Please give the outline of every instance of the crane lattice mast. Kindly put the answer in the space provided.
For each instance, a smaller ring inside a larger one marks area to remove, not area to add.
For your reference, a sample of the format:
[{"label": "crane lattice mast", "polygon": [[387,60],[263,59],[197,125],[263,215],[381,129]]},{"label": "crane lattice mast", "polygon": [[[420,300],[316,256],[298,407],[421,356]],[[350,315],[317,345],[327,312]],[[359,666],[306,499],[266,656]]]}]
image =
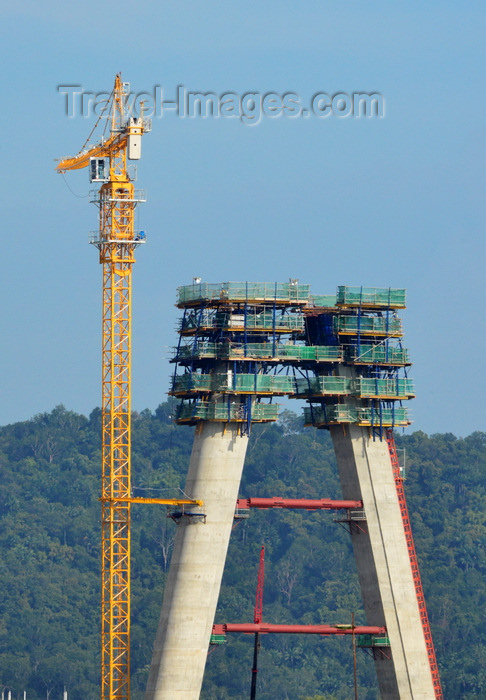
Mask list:
[{"label": "crane lattice mast", "polygon": [[126,160],[140,159],[141,135],[150,129],[149,120],[129,116],[126,105],[129,87],[117,74],[109,105],[110,133],[107,139],[83,151],[75,157],[63,160],[56,166],[59,172],[90,167],[91,182],[103,183],[92,200],[99,208],[99,231],[91,237],[91,242],[98,248],[100,262],[103,266],[102,355],[102,619],[101,700],[128,700],[130,696],[130,523],[131,487],[131,278],[135,250],[144,240],[144,235],[136,232],[134,226],[136,205],[145,199],[136,193]]}]

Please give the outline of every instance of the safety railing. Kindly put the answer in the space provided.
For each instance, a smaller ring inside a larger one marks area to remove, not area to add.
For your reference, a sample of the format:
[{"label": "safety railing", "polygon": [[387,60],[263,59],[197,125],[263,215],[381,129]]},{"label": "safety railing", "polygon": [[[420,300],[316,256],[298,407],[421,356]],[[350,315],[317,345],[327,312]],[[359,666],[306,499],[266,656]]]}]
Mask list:
[{"label": "safety railing", "polygon": [[397,337],[402,335],[402,324],[401,319],[395,317],[389,318],[377,316],[348,315],[336,316],[334,320],[335,328],[337,333],[356,335],[360,334],[367,335],[384,335],[392,337]]},{"label": "safety railing", "polygon": [[405,407],[386,408],[382,407],[360,407],[350,406],[344,403],[342,404],[330,404],[325,407],[319,406],[304,407],[304,421],[305,425],[314,425],[320,427],[324,427],[331,424],[342,423],[358,424],[364,426],[402,426],[409,425],[410,421],[408,412]]},{"label": "safety railing", "polygon": [[337,294],[336,301],[337,305],[354,306],[366,306],[374,308],[404,308],[406,305],[406,289],[389,288],[355,287],[343,286],[337,287]]},{"label": "safety railing", "polygon": [[346,359],[356,364],[380,364],[393,366],[410,364],[409,353],[408,349],[392,347],[386,347],[382,344],[378,345],[361,345],[359,347],[355,345],[350,345],[346,347],[345,354]]},{"label": "safety railing", "polygon": [[264,404],[258,403],[251,406],[251,416],[248,415],[248,407],[246,403],[229,402],[204,402],[188,404],[184,403],[177,407],[175,417],[175,422],[197,422],[202,420],[224,422],[240,422],[247,421],[250,417],[252,422],[267,422],[276,421],[278,417],[279,404]]},{"label": "safety railing", "polygon": [[273,283],[227,282],[214,284],[210,283],[195,283],[178,288],[177,306],[182,306],[203,302],[210,303],[223,303],[235,301],[245,302],[292,303],[307,303],[310,295],[310,285],[294,283]]},{"label": "safety railing", "polygon": [[309,378],[300,378],[296,379],[296,394],[300,396],[335,395],[346,395],[350,393],[351,389],[351,379],[346,377],[324,376]]},{"label": "safety railing", "polygon": [[413,380],[406,378],[357,378],[352,381],[351,388],[351,394],[364,398],[401,398],[408,399],[415,396],[413,382]]}]

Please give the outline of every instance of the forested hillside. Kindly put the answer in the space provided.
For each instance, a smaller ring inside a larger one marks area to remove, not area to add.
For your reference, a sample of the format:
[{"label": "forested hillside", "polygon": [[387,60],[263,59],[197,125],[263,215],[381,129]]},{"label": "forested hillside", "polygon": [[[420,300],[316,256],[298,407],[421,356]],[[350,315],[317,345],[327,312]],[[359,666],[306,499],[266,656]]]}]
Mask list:
[{"label": "forested hillside", "polygon": [[[100,413],[97,409],[87,418],[58,407],[51,412],[0,429],[0,546],[2,551],[0,598],[0,682],[18,698],[25,688],[28,700],[60,700],[65,685],[71,700],[97,700],[99,696],[100,504]],[[398,448],[406,450],[407,493],[446,700],[486,698],[486,434],[477,432],[462,440],[450,434],[427,435],[419,432],[397,437]],[[348,535],[336,521],[336,513],[262,510],[239,522],[233,533],[216,622],[252,621],[259,552],[262,544],[266,547],[264,618],[268,622],[349,623],[354,612],[358,623],[365,623]],[[286,411],[279,424],[256,427],[252,434],[241,491],[241,496],[340,497],[333,452],[328,433],[302,427],[299,417]],[[348,700],[354,692],[350,640],[282,635],[262,637],[258,697],[262,700]],[[132,644],[133,699],[142,699],[175,527],[161,506],[133,506],[133,621]],[[174,496],[183,485],[192,439],[192,429],[172,426],[168,402],[155,410],[133,415],[133,482],[135,495]],[[211,650],[202,696],[204,700],[248,699],[253,643],[251,636],[232,635],[226,645]],[[358,657],[359,700],[375,700],[378,696],[372,660],[361,651]]]}]

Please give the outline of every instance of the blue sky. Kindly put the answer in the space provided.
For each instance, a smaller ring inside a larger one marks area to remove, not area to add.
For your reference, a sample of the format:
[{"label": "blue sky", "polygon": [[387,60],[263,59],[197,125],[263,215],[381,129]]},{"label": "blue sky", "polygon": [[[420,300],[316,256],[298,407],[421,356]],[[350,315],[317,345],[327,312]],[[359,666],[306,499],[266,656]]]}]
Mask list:
[{"label": "blue sky", "polygon": [[486,93],[484,89],[486,8],[483,2],[340,2],[323,0],[226,2],[184,0],[135,4],[121,1],[32,3],[20,0],[3,9],[3,137],[1,147],[4,201],[2,297],[2,397],[0,424],[23,420],[60,404],[86,414],[100,403],[100,342],[101,270],[95,249],[88,245],[88,232],[97,228],[97,212],[85,196],[90,188],[86,171],[65,176],[74,196],[54,169],[54,159],[78,153],[95,120],[67,117],[57,85],[78,84],[87,92],[109,91],[118,70],[137,93],[160,85],[169,97],[180,84],[190,91],[247,93],[294,92],[307,102],[314,93],[380,92],[385,98],[384,118],[265,118],[251,127],[237,119],[181,119],[173,113],[154,119],[153,132],[145,136],[137,186],[147,191],[148,201],[140,208],[139,221],[149,240],[139,252],[134,272],[133,331],[133,409],[154,408],[165,399],[170,371],[169,350],[176,342],[175,288],[199,275],[206,281],[287,281],[290,276],[311,284],[314,293],[333,293],[339,284],[407,287],[406,345],[412,351],[417,397],[411,404],[415,429],[461,435],[484,429],[485,378],[481,360],[486,337],[484,314]]}]

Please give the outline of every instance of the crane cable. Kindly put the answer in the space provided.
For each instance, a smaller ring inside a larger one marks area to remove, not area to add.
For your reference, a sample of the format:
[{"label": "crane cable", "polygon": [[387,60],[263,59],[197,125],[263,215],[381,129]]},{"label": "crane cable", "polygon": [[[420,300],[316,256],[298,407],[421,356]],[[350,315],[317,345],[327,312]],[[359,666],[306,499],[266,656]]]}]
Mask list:
[{"label": "crane cable", "polygon": [[[84,150],[98,126],[105,113],[111,102],[114,97],[114,88],[113,88],[107,101],[93,128],[87,138],[85,142],[80,150],[80,154]],[[85,195],[79,195],[72,190],[65,177],[65,173],[61,171],[61,174],[65,183],[67,187],[73,195],[78,198],[86,198],[89,196],[89,192]],[[102,137],[106,136],[105,135],[108,123],[107,119],[105,126]]]},{"label": "crane cable", "polygon": [[67,181],[65,177],[65,176],[64,172],[61,171],[60,173],[62,176],[65,183],[67,187],[74,196],[78,198],[86,198],[89,196],[89,192],[85,195],[79,195],[74,192]]},{"label": "crane cable", "polygon": [[[85,142],[80,150],[80,153],[85,149],[97,127],[104,115],[106,110],[110,104],[112,99],[114,98],[114,88],[113,88],[107,101],[93,128],[87,138]],[[103,137],[104,137],[108,120],[107,121],[103,133]]]},{"label": "crane cable", "polygon": [[[115,88],[113,87],[104,107],[86,140],[80,150],[80,154],[86,148],[93,134],[97,128],[100,122],[111,103],[114,98],[114,94]],[[89,192],[85,195],[79,195],[74,192],[68,183],[65,177],[65,172],[60,172],[66,185],[70,191],[75,197],[80,198],[86,198],[89,196]],[[103,131],[102,138],[102,142],[106,134],[107,129],[108,125],[108,120],[106,120],[105,127]]]}]

